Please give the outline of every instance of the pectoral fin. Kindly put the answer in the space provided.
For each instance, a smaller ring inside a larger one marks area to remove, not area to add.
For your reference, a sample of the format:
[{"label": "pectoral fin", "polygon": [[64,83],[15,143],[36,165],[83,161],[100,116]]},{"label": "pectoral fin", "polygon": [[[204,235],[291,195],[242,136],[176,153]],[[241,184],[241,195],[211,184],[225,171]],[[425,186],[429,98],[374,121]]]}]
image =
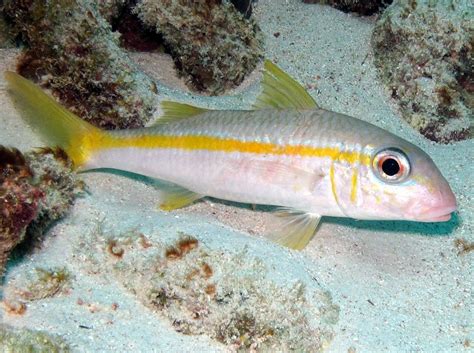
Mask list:
[{"label": "pectoral fin", "polygon": [[176,185],[168,185],[162,189],[162,197],[161,202],[159,206],[160,210],[169,211],[181,208],[190,204],[199,199],[203,197],[203,196],[184,188]]},{"label": "pectoral fin", "polygon": [[291,209],[280,209],[274,214],[283,221],[282,222],[278,229],[274,230],[270,235],[266,236],[273,241],[287,247],[298,250],[302,249],[308,244],[315,234],[318,225],[321,218],[321,216],[319,215],[301,212]]}]

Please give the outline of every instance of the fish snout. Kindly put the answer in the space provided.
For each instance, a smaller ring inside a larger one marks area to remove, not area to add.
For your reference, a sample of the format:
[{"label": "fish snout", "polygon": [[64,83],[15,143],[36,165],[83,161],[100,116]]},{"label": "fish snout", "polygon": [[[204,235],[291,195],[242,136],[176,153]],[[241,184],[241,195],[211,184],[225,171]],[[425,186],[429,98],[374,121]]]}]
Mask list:
[{"label": "fish snout", "polygon": [[421,199],[411,207],[409,209],[409,214],[414,215],[415,220],[423,222],[442,222],[450,220],[452,212],[456,211],[457,207],[456,197],[447,183],[443,187]]}]

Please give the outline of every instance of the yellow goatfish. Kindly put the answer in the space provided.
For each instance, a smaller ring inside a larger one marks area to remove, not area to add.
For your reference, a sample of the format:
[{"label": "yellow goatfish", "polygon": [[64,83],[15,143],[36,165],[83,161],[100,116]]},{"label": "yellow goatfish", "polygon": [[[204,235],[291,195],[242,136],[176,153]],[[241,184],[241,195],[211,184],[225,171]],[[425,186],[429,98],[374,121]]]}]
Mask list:
[{"label": "yellow goatfish", "polygon": [[175,186],[166,191],[161,208],[167,210],[183,207],[205,196],[245,203],[280,206],[278,214],[285,218],[285,225],[272,237],[278,242],[291,248],[302,249],[314,235],[321,216],[350,217],[360,219],[412,220],[426,222],[448,221],[456,207],[455,197],[448,183],[428,155],[416,146],[376,126],[352,117],[319,108],[312,97],[295,80],[269,61],[264,64],[263,89],[252,110],[243,111],[209,110],[181,103],[167,101],[162,103],[164,115],[154,126],[135,130],[103,131],[82,120],[58,104],[31,82],[12,72],[5,73],[11,91],[21,105],[32,113],[27,115],[28,122],[41,133],[50,144],[63,148],[79,170],[113,168],[140,174],[170,182]]}]

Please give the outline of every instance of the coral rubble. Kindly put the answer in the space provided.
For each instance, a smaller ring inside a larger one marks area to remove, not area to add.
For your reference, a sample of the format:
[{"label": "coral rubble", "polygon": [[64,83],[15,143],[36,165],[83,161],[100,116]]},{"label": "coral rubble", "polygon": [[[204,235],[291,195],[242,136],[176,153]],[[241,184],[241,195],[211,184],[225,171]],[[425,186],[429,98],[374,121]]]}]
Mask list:
[{"label": "coral rubble", "polygon": [[393,1],[389,0],[303,0],[304,3],[312,4],[316,3],[329,5],[335,8],[345,12],[352,12],[357,13],[364,16],[371,15],[378,12],[383,9],[387,6]]},{"label": "coral rubble", "polygon": [[10,149],[0,146],[0,272],[2,272],[9,255],[13,248],[27,236],[36,238],[53,222],[66,214],[73,202],[75,197],[83,188],[83,184],[71,170],[71,163],[63,152],[59,150],[47,149],[31,152],[24,155],[16,149]]},{"label": "coral rubble", "polygon": [[430,140],[445,143],[472,137],[472,122],[474,118],[474,57],[473,53],[474,41],[474,8],[469,0],[455,1],[436,1],[419,0],[415,1],[397,1],[388,7],[377,23],[373,33],[372,42],[377,67],[381,78],[388,88],[393,98],[398,101],[403,118]]},{"label": "coral rubble", "polygon": [[43,86],[50,88],[55,96],[74,113],[98,126],[111,129],[143,126],[151,117],[155,103],[154,83],[135,68],[131,61],[119,46],[118,35],[112,32],[111,26],[106,19],[115,16],[124,1],[118,0],[98,3],[91,1],[60,0],[40,1],[21,1],[5,0],[4,12],[14,25],[14,29],[18,35],[28,46],[20,59],[18,69],[21,74],[38,82]]},{"label": "coral rubble", "polygon": [[[109,266],[111,272],[130,292],[134,294],[149,308],[170,321],[175,330],[184,334],[206,335],[238,351],[250,350],[264,351],[271,349],[286,351],[303,351],[320,352],[333,338],[332,326],[338,321],[338,307],[333,303],[329,293],[313,286],[309,287],[299,281],[283,285],[270,278],[266,265],[258,258],[244,250],[234,253],[204,247],[192,236],[181,234],[176,242],[170,246],[162,243],[151,242],[140,233],[131,232],[122,236],[110,237],[99,231],[97,242],[103,244],[105,260],[101,258],[92,259],[97,266]],[[81,250],[85,253],[91,253],[85,246]]]},{"label": "coral rubble", "polygon": [[0,325],[0,347],[2,348],[1,352],[24,352],[47,353],[62,353],[71,352],[68,344],[60,338],[48,334],[44,332],[25,329],[18,329],[4,325]]},{"label": "coral rubble", "polygon": [[161,34],[175,61],[177,67],[182,76],[187,77],[194,88],[214,94],[222,93],[225,89],[233,87],[241,83],[245,76],[253,70],[263,55],[262,46],[262,36],[256,23],[251,19],[247,19],[229,2],[216,0],[204,2],[172,1],[163,0],[140,0],[134,10],[143,22]]}]

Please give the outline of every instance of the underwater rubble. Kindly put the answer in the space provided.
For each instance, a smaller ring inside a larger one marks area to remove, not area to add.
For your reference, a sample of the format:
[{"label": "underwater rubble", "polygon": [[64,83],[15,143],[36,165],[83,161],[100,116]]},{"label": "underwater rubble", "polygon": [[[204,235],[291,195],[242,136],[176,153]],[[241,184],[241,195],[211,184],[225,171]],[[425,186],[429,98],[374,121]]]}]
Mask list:
[{"label": "underwater rubble", "polygon": [[393,98],[399,105],[402,117],[414,128],[431,140],[443,143],[472,138],[472,124],[474,120],[474,75],[473,71],[474,61],[473,49],[474,43],[474,8],[470,0],[456,1],[424,1],[396,1],[387,8],[376,24],[372,38],[375,60],[379,75]]}]

